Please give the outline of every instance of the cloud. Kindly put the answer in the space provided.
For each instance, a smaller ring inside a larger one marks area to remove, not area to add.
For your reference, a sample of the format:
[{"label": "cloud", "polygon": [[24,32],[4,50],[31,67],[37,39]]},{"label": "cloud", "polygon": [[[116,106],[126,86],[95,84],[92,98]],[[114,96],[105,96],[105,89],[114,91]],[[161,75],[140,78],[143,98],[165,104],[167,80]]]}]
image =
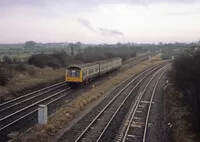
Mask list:
[{"label": "cloud", "polygon": [[194,3],[199,1],[197,0],[167,0],[167,2],[172,3],[177,3],[181,4]]},{"label": "cloud", "polygon": [[78,7],[89,6],[95,6],[103,4],[133,4],[146,5],[144,6],[155,3],[165,2],[173,4],[173,3],[180,4],[185,4],[198,2],[198,0],[122,0],[124,1],[120,0],[80,0],[82,1],[78,0],[56,0],[58,1],[52,0],[0,0],[0,6],[5,6],[22,5],[39,6],[43,6],[51,4],[55,5],[56,4],[61,4],[59,5],[68,4],[74,4],[78,6]]},{"label": "cloud", "polygon": [[0,6],[15,6],[20,5],[18,6],[27,5],[36,6],[40,6],[45,4],[45,1],[43,0],[0,0]]},{"label": "cloud", "polygon": [[118,30],[116,30],[105,28],[99,27],[101,28],[98,28],[103,36],[112,36],[119,35],[123,36],[124,34],[124,33]]},{"label": "cloud", "polygon": [[[28,0],[0,0],[0,27],[1,31],[0,40],[3,41],[22,41],[32,39],[49,41],[56,40],[64,40],[69,39],[95,42],[114,41],[122,38],[123,32],[126,36],[126,40],[140,41],[161,40],[167,38],[171,40],[170,36],[178,36],[173,40],[180,39],[184,34],[183,41],[187,38],[192,39],[192,37],[199,37],[200,30],[199,26],[200,22],[199,18],[200,10],[195,11],[194,9],[200,8],[200,3],[194,3],[194,0],[188,1],[190,0],[158,0],[120,0],[72,0],[36,0],[32,1]],[[146,4],[148,5],[148,9],[141,6]],[[185,36],[184,33],[188,33]]]},{"label": "cloud", "polygon": [[[155,3],[165,2],[170,3],[177,3],[181,4],[190,3],[198,2],[198,0],[80,0],[82,1],[78,0],[75,0],[71,1],[67,1],[67,3],[76,3],[77,5],[77,3],[81,4],[79,3],[86,5],[93,5],[108,4],[140,4],[145,5]],[[58,2],[59,2],[63,1],[62,2],[65,0],[58,0]]]},{"label": "cloud", "polygon": [[97,32],[95,30],[88,20],[80,18],[78,20],[82,25],[88,29],[93,32]]},{"label": "cloud", "polygon": [[188,9],[179,11],[173,11],[165,12],[164,15],[173,15],[178,16],[176,15],[180,16],[193,15],[198,14],[200,11],[200,9],[199,8],[195,8],[193,7],[192,9]]}]

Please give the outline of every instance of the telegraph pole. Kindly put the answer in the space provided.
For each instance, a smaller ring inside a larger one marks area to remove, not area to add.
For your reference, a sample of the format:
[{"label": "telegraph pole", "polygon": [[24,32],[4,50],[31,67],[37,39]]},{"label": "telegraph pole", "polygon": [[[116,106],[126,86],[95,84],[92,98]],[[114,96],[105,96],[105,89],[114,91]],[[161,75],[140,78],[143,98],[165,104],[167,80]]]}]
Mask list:
[{"label": "telegraph pole", "polygon": [[70,44],[71,50],[71,57],[74,58],[74,47],[72,43]]}]

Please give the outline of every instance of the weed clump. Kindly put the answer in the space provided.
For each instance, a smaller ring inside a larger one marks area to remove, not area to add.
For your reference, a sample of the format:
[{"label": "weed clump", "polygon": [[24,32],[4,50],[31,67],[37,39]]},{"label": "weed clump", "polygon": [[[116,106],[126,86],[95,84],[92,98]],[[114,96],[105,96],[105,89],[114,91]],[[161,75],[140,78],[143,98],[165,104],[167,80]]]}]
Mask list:
[{"label": "weed clump", "polygon": [[9,79],[11,76],[10,72],[7,72],[9,71],[5,68],[0,68],[0,85],[5,86],[9,80]]}]

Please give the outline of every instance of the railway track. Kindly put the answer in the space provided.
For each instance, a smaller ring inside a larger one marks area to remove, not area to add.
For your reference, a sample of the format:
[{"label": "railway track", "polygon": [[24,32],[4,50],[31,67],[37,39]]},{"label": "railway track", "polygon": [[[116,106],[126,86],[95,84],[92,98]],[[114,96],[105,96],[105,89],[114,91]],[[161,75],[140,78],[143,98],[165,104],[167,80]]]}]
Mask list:
[{"label": "railway track", "polygon": [[147,60],[149,58],[147,57],[142,57],[130,63],[127,63],[122,66],[121,71],[127,70],[128,68],[132,68],[131,67],[136,65],[143,61]]},{"label": "railway track", "polygon": [[58,85],[60,88],[60,84],[61,86],[65,83],[64,82],[60,82],[55,84],[54,84],[50,86],[37,90],[22,96],[16,98],[5,102],[0,104],[0,112],[8,108],[13,106],[13,104],[16,104],[22,102],[24,100],[29,99],[29,97],[33,97],[37,95],[43,91],[48,91],[49,88],[57,87]]},{"label": "railway track", "polygon": [[[5,102],[4,103],[0,103],[0,120],[3,117],[2,112],[12,108],[13,110],[14,112],[16,107],[16,106],[25,102],[27,102],[32,99],[34,99],[38,97],[43,96],[45,94],[55,90],[56,89],[61,87],[66,86],[66,85],[65,81],[61,82],[60,82],[44,88],[37,90],[22,96],[16,98]],[[146,60],[149,57],[141,57],[131,63],[131,65],[135,65],[142,61]],[[123,68],[124,68],[128,65],[131,66],[127,63],[126,63]]]},{"label": "railway track", "polygon": [[31,102],[36,102],[44,98],[49,96],[50,93],[57,92],[61,90],[66,87],[66,83],[64,82],[62,82],[49,86],[45,88],[35,91],[20,97],[14,99],[4,103],[0,104],[0,120],[7,115],[8,115],[15,112],[20,109],[21,109],[26,106],[30,105]]},{"label": "railway track", "polygon": [[[81,133],[80,132],[75,140],[69,140],[72,141],[78,142],[81,141],[110,141],[103,138],[106,131],[110,128],[110,124],[111,124],[113,120],[121,110],[125,103],[127,103],[127,100],[132,100],[135,96],[133,92],[134,91],[136,90],[141,83],[143,81],[156,70],[160,67],[155,67],[157,68],[152,68],[148,70],[147,70],[140,74],[130,82],[117,93],[108,103],[103,109],[99,111],[99,112],[96,116]],[[154,75],[152,78],[153,78],[156,76]]]},{"label": "railway track", "polygon": [[149,54],[145,55],[144,55],[140,57],[139,57],[136,59],[132,61],[125,62],[125,65],[124,63],[121,69],[123,71],[129,68],[131,68],[131,67],[136,65],[139,64],[139,63],[149,59],[149,57],[147,56],[153,56],[157,54]]},{"label": "railway track", "polygon": [[144,90],[144,91],[139,94],[133,106],[130,111],[123,128],[121,133],[117,141],[120,142],[140,141],[144,142],[146,141],[146,137],[148,126],[152,124],[149,123],[149,119],[151,108],[153,103],[153,99],[156,91],[156,89],[161,78],[166,71],[168,69],[164,69],[164,71],[162,70],[161,69],[157,74],[160,72],[160,74],[153,88],[153,90],[151,94],[150,95],[146,93],[147,89],[152,81],[152,79],[149,81]]},{"label": "railway track", "polygon": [[[27,94],[22,96],[0,104],[0,136],[1,136],[0,140],[2,140],[2,137],[7,137],[7,134],[13,131],[20,131],[20,128],[18,128],[18,123],[23,123],[24,119],[31,116],[34,117],[29,119],[34,119],[35,122],[37,118],[37,113],[38,105],[41,104],[45,104],[50,106],[57,101],[69,95],[71,92],[64,81],[59,83],[55,84],[36,91]],[[139,59],[132,62],[131,66],[135,65],[144,60],[146,60],[146,58],[139,58]],[[33,125],[28,125],[27,124],[26,129],[27,129]],[[28,124],[28,120],[25,124],[27,123]]]},{"label": "railway track", "polygon": [[16,129],[11,129],[16,125],[17,127],[17,123],[24,120],[24,119],[32,114],[37,113],[38,105],[41,104],[49,105],[64,97],[65,97],[70,94],[70,89],[66,84],[65,82],[61,82],[53,85],[34,92],[28,94],[12,100],[1,104],[0,115],[0,135],[2,139],[2,137],[6,137],[5,135],[15,130]]}]

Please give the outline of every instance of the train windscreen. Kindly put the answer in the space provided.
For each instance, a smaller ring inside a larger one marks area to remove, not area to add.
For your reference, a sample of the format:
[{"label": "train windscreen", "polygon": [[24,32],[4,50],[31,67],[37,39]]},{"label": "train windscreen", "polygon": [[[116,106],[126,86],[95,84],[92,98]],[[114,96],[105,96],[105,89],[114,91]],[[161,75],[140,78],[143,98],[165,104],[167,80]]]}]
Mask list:
[{"label": "train windscreen", "polygon": [[68,70],[68,77],[80,77],[80,71],[78,70]]}]

